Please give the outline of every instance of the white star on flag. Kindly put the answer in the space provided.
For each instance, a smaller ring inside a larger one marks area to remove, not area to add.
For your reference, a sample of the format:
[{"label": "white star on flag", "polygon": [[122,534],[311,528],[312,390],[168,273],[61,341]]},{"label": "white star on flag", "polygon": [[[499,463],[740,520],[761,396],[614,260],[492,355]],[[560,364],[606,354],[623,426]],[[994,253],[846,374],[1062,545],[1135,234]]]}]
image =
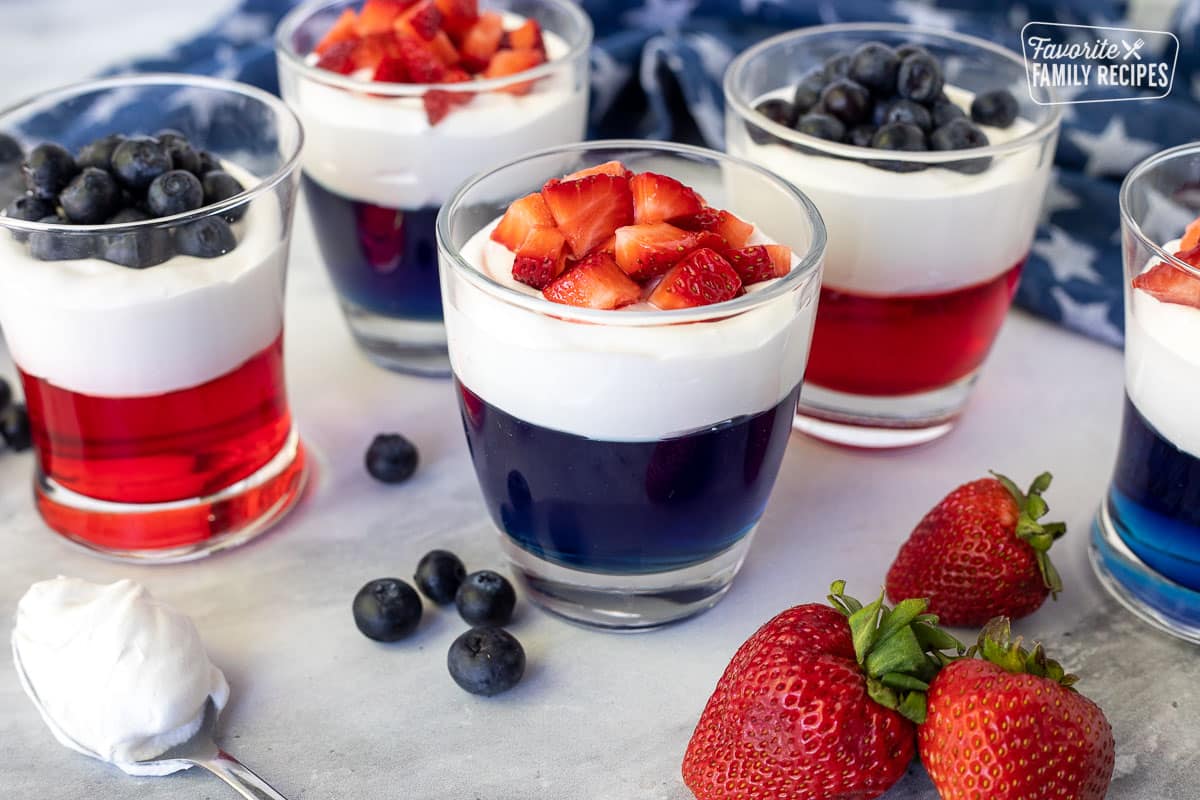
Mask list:
[{"label": "white star on flag", "polygon": [[1052,287],[1050,294],[1059,306],[1063,323],[1068,327],[1092,337],[1119,347],[1124,341],[1123,333],[1108,319],[1109,304],[1103,301],[1088,303],[1078,303],[1061,287]]},{"label": "white star on flag", "polygon": [[608,110],[616,99],[632,71],[630,67],[617,61],[606,51],[601,48],[595,47],[590,50],[591,65],[590,74],[591,89],[593,97],[591,117],[593,121],[600,119]]},{"label": "white star on flag", "polygon": [[893,13],[905,19],[909,24],[919,27],[951,31],[955,30],[956,19],[953,14],[940,10],[929,3],[918,0],[896,0],[892,4],[891,9]]},{"label": "white star on flag", "polygon": [[631,10],[622,15],[622,22],[636,28],[655,30],[678,30],[698,4],[700,0],[646,0],[641,8]]},{"label": "white star on flag", "polygon": [[1036,240],[1032,246],[1032,251],[1045,260],[1059,283],[1064,283],[1073,278],[1079,278],[1090,283],[1099,283],[1101,278],[1092,265],[1097,255],[1095,248],[1075,240],[1062,229],[1056,226],[1049,226],[1050,240]]},{"label": "white star on flag", "polygon": [[1053,168],[1043,203],[1040,220],[1042,224],[1048,223],[1051,217],[1060,211],[1080,208],[1082,204],[1078,197],[1064,188],[1059,181],[1060,170]]},{"label": "white star on flag", "polygon": [[1127,136],[1123,119],[1119,116],[1113,116],[1100,134],[1092,134],[1079,129],[1067,131],[1066,136],[1086,154],[1085,174],[1095,177],[1104,175],[1122,178],[1130,168],[1147,156],[1159,149],[1159,144]]},{"label": "white star on flag", "polygon": [[748,15],[756,14],[765,6],[772,5],[787,9],[788,4],[787,0],[741,0],[741,5],[742,13]]}]

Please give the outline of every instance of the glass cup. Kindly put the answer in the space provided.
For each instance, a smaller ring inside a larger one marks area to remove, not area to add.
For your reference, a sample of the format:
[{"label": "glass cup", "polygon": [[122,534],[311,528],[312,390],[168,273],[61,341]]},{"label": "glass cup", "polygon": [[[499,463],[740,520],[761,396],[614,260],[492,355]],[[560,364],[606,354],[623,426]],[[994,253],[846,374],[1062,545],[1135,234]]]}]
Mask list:
[{"label": "glass cup", "polygon": [[[435,85],[372,82],[369,76],[345,76],[313,66],[309,53],[345,10],[359,6],[359,0],[320,0],[295,9],[280,24],[275,40],[282,95],[304,122],[307,140],[303,157],[304,189],[319,245],[348,326],[361,351],[376,365],[410,374],[444,376],[449,374],[434,231],[437,212],[457,186],[474,174],[533,150],[584,139],[589,89],[588,54],[593,32],[588,16],[570,0],[485,0],[484,9],[504,13],[509,19],[534,18],[542,25],[550,62],[510,77]],[[422,100],[431,91],[465,99],[436,124],[430,125]]]},{"label": "glass cup", "polygon": [[[1195,410],[1200,393],[1200,277],[1200,249],[1196,244],[1200,214],[1200,143],[1192,143],[1153,155],[1129,171],[1120,192],[1125,289],[1125,405],[1120,448],[1112,483],[1094,526],[1090,553],[1093,567],[1108,590],[1137,615],[1163,630],[1200,643],[1200,421]],[[1191,223],[1191,235],[1183,247],[1179,241]]]},{"label": "glass cup", "polygon": [[[1030,97],[1021,56],[974,37],[888,24],[844,24],[806,28],[771,38],[744,52],[731,63],[725,78],[727,151],[759,163],[800,187],[816,203],[829,230],[829,246],[810,362],[796,420],[798,430],[853,447],[894,447],[923,443],[948,432],[962,409],[1006,313],[1031,246],[1052,163],[1060,117],[1059,107],[1034,104]],[[1019,118],[1010,129],[987,129],[992,145],[979,149],[935,152],[886,151],[817,139],[770,120],[754,109],[767,97],[789,99],[802,75],[836,55],[873,40],[891,46],[919,43],[942,62],[951,99],[966,107],[974,93],[1008,88],[1019,101]]]},{"label": "glass cup", "polygon": [[[617,141],[585,143],[543,151],[494,169],[461,187],[439,214],[437,231],[449,350],[469,448],[487,509],[500,532],[502,547],[530,598],[551,611],[584,624],[617,629],[652,628],[708,609],[724,595],[744,558],[779,471],[808,354],[825,244],[825,230],[813,203],[788,183],[748,162],[699,148],[661,143]],[[547,179],[616,159],[635,171],[649,170],[672,176],[695,188],[715,207],[726,208],[793,250],[799,264],[774,284],[718,305],[678,310],[598,310],[558,304],[494,280],[477,269],[470,254],[487,239],[481,231],[504,212],[511,200],[539,190]]]},{"label": "glass cup", "polygon": [[108,78],[51,91],[0,113],[0,130],[18,139],[26,150],[48,140],[75,152],[101,136],[182,132],[196,149],[239,179],[245,190],[216,204],[173,216],[121,224],[69,225],[64,222],[27,222],[0,213],[0,322],[23,385],[37,458],[34,497],[47,525],[72,541],[106,556],[160,562],[189,560],[245,542],[279,519],[297,501],[306,478],[305,457],[288,409],[283,368],[284,284],[302,130],[294,114],[272,95],[239,83],[182,75]]}]

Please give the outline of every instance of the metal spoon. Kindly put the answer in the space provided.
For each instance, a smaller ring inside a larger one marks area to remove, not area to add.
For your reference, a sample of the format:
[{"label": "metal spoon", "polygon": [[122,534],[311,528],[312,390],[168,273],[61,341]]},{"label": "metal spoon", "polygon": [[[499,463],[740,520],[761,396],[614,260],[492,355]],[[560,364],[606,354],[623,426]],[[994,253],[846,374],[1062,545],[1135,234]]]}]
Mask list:
[{"label": "metal spoon", "polygon": [[[203,721],[198,731],[187,741],[167,751],[156,759],[136,762],[136,766],[150,771],[159,766],[173,772],[185,765],[194,765],[204,768],[232,787],[246,800],[288,800],[258,776],[216,745],[213,736],[219,713],[210,697],[205,704]],[[13,651],[14,663],[22,685],[45,721],[58,738],[85,755],[100,758],[64,732],[50,717],[29,680],[14,642]]]}]

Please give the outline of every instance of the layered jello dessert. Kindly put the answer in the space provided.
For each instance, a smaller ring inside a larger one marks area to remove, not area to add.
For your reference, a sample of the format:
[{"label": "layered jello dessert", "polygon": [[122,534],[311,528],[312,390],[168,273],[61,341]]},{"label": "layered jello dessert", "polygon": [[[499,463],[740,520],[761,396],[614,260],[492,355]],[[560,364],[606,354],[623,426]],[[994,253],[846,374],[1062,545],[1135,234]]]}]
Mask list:
[{"label": "layered jello dessert", "polygon": [[830,230],[830,246],[798,427],[816,435],[860,446],[893,446],[924,442],[949,431],[1004,319],[1033,239],[1056,140],[1058,111],[1030,100],[1020,57],[981,40],[890,25],[839,25],[805,29],[768,40],[739,57],[726,75],[728,148],[791,180],[812,197]]},{"label": "layered jello dessert", "polygon": [[447,374],[447,366],[434,229],[435,218],[442,203],[467,177],[532,150],[583,139],[588,95],[588,50],[592,30],[586,15],[568,0],[393,0],[369,0],[365,3],[325,1],[301,7],[285,18],[276,36],[282,95],[304,121],[306,138],[303,160],[305,194],[323,256],[351,332],[367,357],[386,367],[424,374]]},{"label": "layered jello dessert", "polygon": [[[278,101],[249,87],[203,79],[160,77],[106,81],[51,93],[0,119],[23,150],[24,193],[6,199],[0,222],[0,317],[8,347],[21,376],[38,463],[36,486],[39,509],[49,525],[79,543],[111,555],[163,560],[193,557],[243,541],[292,506],[303,483],[304,459],[288,408],[283,366],[283,293],[300,129],[295,117]],[[124,127],[124,115],[89,126],[79,121],[88,110],[126,107],[137,108],[146,128]],[[61,121],[50,140],[43,139],[47,118]]]},{"label": "layered jello dessert", "polygon": [[788,184],[749,164],[703,150],[669,145],[598,143],[547,151],[490,172],[461,189],[438,218],[443,290],[451,362],[461,399],[464,428],[486,505],[519,576],[535,601],[573,619],[608,627],[649,627],[686,616],[716,603],[740,565],[779,471],[808,354],[824,241],[823,227],[811,204]]}]

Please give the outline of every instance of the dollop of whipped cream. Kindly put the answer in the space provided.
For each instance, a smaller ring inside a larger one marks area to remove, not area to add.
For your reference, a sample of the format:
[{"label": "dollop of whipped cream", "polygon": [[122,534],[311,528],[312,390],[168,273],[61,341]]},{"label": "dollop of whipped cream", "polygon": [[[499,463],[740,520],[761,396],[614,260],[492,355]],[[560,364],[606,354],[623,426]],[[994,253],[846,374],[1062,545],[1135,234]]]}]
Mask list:
[{"label": "dollop of whipped cream", "polygon": [[106,586],[62,576],[33,584],[19,603],[12,645],[22,684],[58,741],[66,747],[113,764],[132,775],[165,775],[189,766],[175,760],[154,769],[139,765],[188,740],[201,726],[207,701],[211,696],[219,711],[227,702],[230,689],[222,672],[211,663],[193,621],[154,597],[142,585],[126,579]]}]

